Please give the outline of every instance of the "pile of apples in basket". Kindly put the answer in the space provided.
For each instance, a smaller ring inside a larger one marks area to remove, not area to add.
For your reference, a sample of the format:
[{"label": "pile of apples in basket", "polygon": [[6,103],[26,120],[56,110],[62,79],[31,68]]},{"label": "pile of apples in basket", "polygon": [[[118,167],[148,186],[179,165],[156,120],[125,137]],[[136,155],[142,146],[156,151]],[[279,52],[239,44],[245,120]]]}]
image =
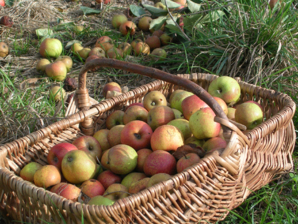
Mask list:
[{"label": "pile of apples in basket", "polygon": [[[158,183],[169,179],[174,175],[199,162],[201,158],[215,150],[224,149],[227,144],[222,135],[222,129],[220,124],[214,121],[215,113],[207,104],[194,94],[179,88],[171,94],[168,101],[161,91],[152,91],[146,94],[142,102],[132,104],[126,107],[124,111],[116,110],[110,113],[106,119],[106,129],[101,129],[92,136],[80,136],[71,143],[58,143],[50,149],[47,158],[49,165],[43,166],[35,162],[31,162],[22,168],[20,175],[23,179],[73,201],[80,201],[83,197],[83,202],[95,205],[111,205],[117,200],[129,196]],[[230,119],[245,126],[249,131],[259,124],[264,120],[263,107],[255,101],[240,102],[240,87],[236,80],[225,75],[214,80],[209,86],[208,91],[216,100]],[[112,82],[105,85],[103,92],[105,96],[111,91],[121,92],[121,87],[116,83]]]}]

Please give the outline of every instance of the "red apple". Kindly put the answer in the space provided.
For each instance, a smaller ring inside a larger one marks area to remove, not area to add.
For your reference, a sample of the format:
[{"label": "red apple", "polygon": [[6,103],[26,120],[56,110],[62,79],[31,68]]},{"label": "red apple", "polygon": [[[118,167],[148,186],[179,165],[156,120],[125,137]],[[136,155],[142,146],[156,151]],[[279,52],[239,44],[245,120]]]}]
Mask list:
[{"label": "red apple", "polygon": [[225,102],[225,101],[218,97],[213,97],[218,103],[219,104],[226,115],[228,114],[228,108],[226,103]]},{"label": "red apple", "polygon": [[151,50],[158,48],[160,48],[161,44],[159,37],[155,36],[149,36],[148,38],[147,36],[146,42],[149,46]]},{"label": "red apple", "polygon": [[146,55],[150,54],[150,48],[148,44],[146,43],[140,42],[136,44],[136,45],[134,49],[133,47],[134,53],[136,56],[142,55]]},{"label": "red apple", "polygon": [[5,1],[4,0],[0,0],[0,6],[4,7],[5,5]]},{"label": "red apple", "polygon": [[45,70],[46,75],[57,81],[63,81],[66,77],[67,73],[67,69],[65,65],[62,61],[57,61],[50,64],[46,65]]},{"label": "red apple", "polygon": [[104,97],[106,97],[106,94],[107,96],[108,91],[118,91],[116,92],[122,93],[122,90],[119,84],[115,82],[110,82],[106,84],[105,85],[103,88],[102,92]]},{"label": "red apple", "polygon": [[76,186],[72,184],[64,183],[60,183],[52,187],[50,191],[59,195],[67,199],[71,200],[75,202],[77,202],[81,192],[81,189]]},{"label": "red apple", "polygon": [[125,125],[117,125],[110,129],[110,130],[108,134],[108,140],[111,147],[115,146],[119,144],[121,144],[121,133]]},{"label": "red apple", "polygon": [[147,122],[148,112],[143,106],[133,105],[135,106],[131,106],[125,110],[125,112],[123,116],[123,122],[125,125],[130,122],[135,120],[139,120],[142,121]]},{"label": "red apple", "polygon": [[108,148],[105,152],[104,150],[101,160],[101,164],[105,169],[109,169],[108,158],[108,153],[109,149]]},{"label": "red apple", "polygon": [[119,30],[122,34],[122,35],[126,36],[127,34],[131,34],[129,35],[132,36],[135,34],[136,26],[132,21],[129,21],[122,23],[119,28]]},{"label": "red apple", "polygon": [[140,106],[144,108],[144,107],[143,103],[133,103],[127,106],[125,111],[129,108],[133,106]]},{"label": "red apple", "polygon": [[81,191],[89,197],[91,198],[99,195],[103,195],[105,191],[105,188],[103,186],[99,181],[94,179],[90,179],[82,183],[81,187]]},{"label": "red apple", "polygon": [[105,190],[106,189],[111,185],[115,183],[121,183],[121,178],[120,176],[115,174],[111,171],[109,170],[107,170],[103,172],[98,176],[97,180],[104,186]]},{"label": "red apple", "polygon": [[77,150],[82,150],[86,152],[89,152],[91,156],[92,156],[96,159],[100,159],[102,154],[102,150],[99,142],[94,137],[90,136],[82,136],[78,138],[72,143],[72,144],[76,146],[79,149]]},{"label": "red apple", "polygon": [[107,118],[106,121],[106,125],[107,129],[110,129],[117,125],[122,125],[124,124],[123,121],[124,112],[121,110],[117,110],[113,111]]},{"label": "red apple", "polygon": [[114,47],[115,48],[110,48],[106,53],[107,58],[111,58],[115,59],[119,58],[117,59],[121,58],[119,59],[123,58],[123,54],[122,50]]},{"label": "red apple", "polygon": [[143,168],[145,161],[148,156],[149,155],[153,152],[152,150],[144,148],[145,149],[141,149],[137,151],[138,156],[137,163],[137,171],[142,172],[144,172]]},{"label": "red apple", "polygon": [[206,103],[197,96],[196,95],[192,95],[187,97],[183,100],[181,105],[184,118],[188,120],[189,120],[190,116],[198,110],[200,110],[202,108],[209,107]]},{"label": "red apple", "polygon": [[200,161],[200,157],[195,153],[189,153],[179,159],[177,163],[177,172],[179,173],[181,172],[188,167],[189,167],[199,162]]},{"label": "red apple", "polygon": [[177,92],[172,96],[171,97],[169,101],[171,108],[177,109],[178,110],[183,113],[182,107],[182,103],[184,100],[186,98],[195,94],[192,93],[187,91],[179,91]]},{"label": "red apple", "polygon": [[147,122],[152,129],[153,130],[154,130],[160,126],[166,124],[171,121],[175,119],[175,115],[173,111],[170,107],[166,106],[157,106],[149,111],[147,119]]}]

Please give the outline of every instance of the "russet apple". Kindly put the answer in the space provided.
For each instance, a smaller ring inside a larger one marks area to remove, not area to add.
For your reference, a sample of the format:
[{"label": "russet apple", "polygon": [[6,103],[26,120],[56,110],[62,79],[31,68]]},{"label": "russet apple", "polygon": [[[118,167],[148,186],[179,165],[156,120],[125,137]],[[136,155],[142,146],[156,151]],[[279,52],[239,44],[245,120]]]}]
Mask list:
[{"label": "russet apple", "polygon": [[116,183],[114,183],[108,187],[104,193],[103,197],[110,199],[114,201],[118,201],[116,200],[121,199],[129,196],[127,187],[124,186],[124,185]]},{"label": "russet apple", "polygon": [[29,163],[22,168],[20,172],[20,177],[23,179],[33,183],[34,181],[34,175],[36,171],[42,167],[43,166],[36,162],[31,162]]},{"label": "russet apple", "polygon": [[157,173],[150,177],[150,179],[147,185],[147,189],[148,188],[152,186],[161,182],[166,181],[170,179],[171,179],[172,176],[166,173]]},{"label": "russet apple", "polygon": [[106,121],[106,125],[107,129],[110,129],[117,125],[123,125],[124,123],[123,121],[124,111],[120,110],[116,110],[114,111],[107,117]]},{"label": "russet apple", "polygon": [[158,91],[152,91],[148,93],[147,93],[144,98],[143,103],[144,107],[149,111],[153,108],[157,106],[167,106],[167,102],[166,98],[162,92]]},{"label": "russet apple", "polygon": [[63,81],[66,77],[67,73],[67,69],[65,65],[62,61],[56,61],[52,63],[47,65],[45,68],[45,71],[46,75],[57,81]]},{"label": "russet apple", "polygon": [[151,179],[148,177],[146,177],[142,179],[137,181],[137,182],[132,183],[128,189],[128,191],[130,194],[134,194],[140,192],[142,190],[146,189],[149,181]]},{"label": "russet apple", "polygon": [[62,61],[65,65],[67,69],[67,71],[68,73],[71,69],[73,65],[73,62],[71,57],[69,56],[60,56],[54,61]]},{"label": "russet apple", "polygon": [[244,125],[250,130],[254,128],[263,122],[263,112],[261,108],[257,104],[250,102],[246,102],[239,105],[237,105],[235,113],[235,121]]},{"label": "russet apple", "polygon": [[78,150],[78,148],[74,145],[70,143],[64,142],[66,143],[59,143],[53,146],[50,150],[47,157],[47,160],[50,165],[54,165],[55,166],[60,170],[61,170],[61,165],[63,158],[67,152],[74,150]]},{"label": "russet apple", "polygon": [[147,119],[147,122],[152,129],[153,130],[154,130],[160,126],[166,124],[171,121],[175,119],[175,115],[173,111],[170,107],[166,106],[157,106],[155,107],[149,111]]},{"label": "russet apple", "polygon": [[112,22],[112,26],[116,29],[118,29],[122,23],[126,22],[128,21],[127,17],[123,14],[117,14],[112,17],[112,21],[110,22]]},{"label": "russet apple", "polygon": [[136,26],[135,23],[134,23],[131,21],[127,21],[123,23],[119,26],[119,31],[120,31],[122,35],[127,36],[125,35],[130,34],[130,36],[133,36],[134,35],[136,30]]},{"label": "russet apple", "polygon": [[76,146],[78,149],[79,150],[86,151],[84,152],[89,152],[92,157],[96,160],[96,158],[100,159],[102,154],[102,150],[99,142],[94,137],[90,136],[82,136],[74,140],[74,142],[72,144]]},{"label": "russet apple", "polygon": [[111,171],[109,170],[107,170],[103,172],[98,176],[97,180],[104,186],[105,190],[106,189],[111,185],[115,183],[121,183],[121,179],[122,180],[120,176],[116,174],[115,174]]},{"label": "russet apple", "polygon": [[76,186],[75,185],[62,182],[63,183],[56,184],[56,185],[52,187],[50,191],[65,198],[73,201],[76,202],[78,201],[78,198],[81,192],[81,189]]},{"label": "russet apple", "polygon": [[146,122],[147,122],[148,112],[143,106],[135,105],[134,106],[130,106],[126,109],[124,114],[123,117],[123,122],[125,125],[130,122],[136,120],[140,120]]},{"label": "russet apple", "polygon": [[197,96],[196,95],[192,95],[187,97],[183,100],[181,105],[184,118],[188,120],[193,113],[202,108],[209,107],[206,103]]},{"label": "russet apple", "polygon": [[176,160],[174,156],[168,152],[163,150],[157,150],[148,155],[146,160],[145,161],[143,169],[144,169],[144,173],[148,176],[153,176],[154,174],[161,173],[166,173],[170,175],[172,175],[176,173]]},{"label": "russet apple", "polygon": [[175,119],[171,121],[167,124],[169,125],[172,125],[179,129],[183,136],[183,139],[189,139],[187,138],[191,137],[192,133],[189,126],[189,121],[185,119]]},{"label": "russet apple", "polygon": [[92,198],[99,195],[103,195],[105,191],[105,189],[101,183],[98,180],[92,179],[84,181],[81,186],[81,191],[89,197]]},{"label": "russet apple", "polygon": [[153,19],[151,17],[145,16],[143,17],[139,20],[138,27],[140,30],[145,31],[149,31],[150,23],[151,23]]},{"label": "russet apple", "polygon": [[174,94],[172,98],[171,97],[169,101],[171,108],[172,108],[176,109],[183,113],[182,107],[182,103],[184,99],[195,94],[192,93],[187,91],[179,91]]},{"label": "russet apple", "polygon": [[45,72],[45,69],[47,65],[51,64],[51,62],[47,59],[43,58],[39,60],[36,66],[36,70],[40,72]]},{"label": "russet apple", "polygon": [[147,177],[144,173],[137,172],[133,172],[128,174],[123,178],[122,182],[121,180],[121,184],[128,188],[134,183],[138,181]]},{"label": "russet apple", "polygon": [[148,155],[150,155],[153,151],[149,149],[145,148],[143,149],[141,149],[137,151],[138,157],[137,161],[137,165],[136,170],[140,172],[144,172],[143,167],[146,159]]},{"label": "russet apple", "polygon": [[111,147],[115,146],[116,145],[121,144],[121,136],[122,130],[123,130],[125,125],[117,125],[113,127],[109,130],[108,137],[108,141]]},{"label": "russet apple", "polygon": [[200,161],[200,157],[195,153],[189,153],[179,159],[176,166],[177,170],[178,173],[182,172],[182,171],[188,167],[189,167],[199,162]]},{"label": "russet apple", "polygon": [[51,186],[55,185],[61,182],[61,175],[57,167],[56,167],[52,165],[47,165],[43,166],[35,172],[34,177],[34,184],[39,187],[47,188]]},{"label": "russet apple", "polygon": [[158,48],[160,48],[161,44],[159,37],[155,36],[152,35],[152,36],[147,37],[146,42],[150,48],[152,50]]},{"label": "russet apple", "polygon": [[42,57],[46,58],[47,57],[52,57],[56,58],[60,56],[62,52],[63,48],[61,41],[55,38],[46,38],[41,44],[39,49],[39,53],[40,53]]},{"label": "russet apple", "polygon": [[94,133],[93,137],[96,138],[96,139],[99,143],[103,152],[111,147],[108,141],[108,136],[109,130],[107,129],[100,129],[100,130]]},{"label": "russet apple", "polygon": [[220,137],[214,137],[206,141],[202,147],[205,151],[206,152],[208,152],[212,150],[213,151],[219,149],[226,148],[227,144],[225,140]]}]

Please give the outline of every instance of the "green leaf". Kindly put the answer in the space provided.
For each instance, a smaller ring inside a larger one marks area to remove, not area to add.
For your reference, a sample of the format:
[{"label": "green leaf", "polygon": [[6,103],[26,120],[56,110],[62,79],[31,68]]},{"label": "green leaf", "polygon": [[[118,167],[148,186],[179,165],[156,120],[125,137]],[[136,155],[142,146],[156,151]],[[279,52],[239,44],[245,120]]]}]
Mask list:
[{"label": "green leaf", "polygon": [[36,35],[39,37],[45,37],[53,35],[53,30],[49,29],[45,28],[47,29],[36,29]]},{"label": "green leaf", "polygon": [[80,9],[83,11],[84,15],[91,14],[98,14],[102,11],[100,10],[93,9],[85,6],[84,6],[80,6]]},{"label": "green leaf", "polygon": [[55,31],[59,31],[69,29],[67,28],[71,29],[75,26],[74,22],[70,22],[66,23],[63,23],[59,24],[56,26],[54,28]]},{"label": "green leaf", "polygon": [[[171,17],[168,17],[166,21],[166,24],[171,24],[175,26],[176,26],[175,22],[173,21]],[[173,18],[176,22],[178,18],[177,16],[173,16]]]},{"label": "green leaf", "polygon": [[223,15],[224,15],[226,14],[222,11],[220,10],[216,10],[218,11],[214,11],[209,14],[208,14],[201,19],[200,22],[201,23],[209,23],[213,21],[215,21],[223,17]]},{"label": "green leaf", "polygon": [[198,21],[203,17],[199,14],[196,15],[194,15],[187,17],[185,17],[183,21],[184,25],[184,29],[191,31],[192,31],[193,28],[197,22]]},{"label": "green leaf", "polygon": [[168,6],[168,8],[172,9],[173,8],[177,8],[181,6],[181,5],[177,3],[170,0],[161,0],[161,1],[164,5]]},{"label": "green leaf", "polygon": [[146,12],[142,7],[135,5],[130,5],[130,10],[134,16],[139,17],[145,14],[146,14]]},{"label": "green leaf", "polygon": [[143,7],[147,9],[152,15],[156,17],[163,16],[167,15],[169,13],[165,10],[163,10],[150,5],[144,4],[143,3]]},{"label": "green leaf", "polygon": [[167,16],[161,16],[156,19],[153,19],[151,23],[150,22],[150,27],[149,29],[159,30],[166,21],[167,20]]},{"label": "green leaf", "polygon": [[15,0],[5,0],[5,5],[11,7],[13,6]]},{"label": "green leaf", "polygon": [[192,13],[200,11],[201,5],[202,4],[199,4],[195,3],[190,0],[187,0],[187,4],[188,8]]}]

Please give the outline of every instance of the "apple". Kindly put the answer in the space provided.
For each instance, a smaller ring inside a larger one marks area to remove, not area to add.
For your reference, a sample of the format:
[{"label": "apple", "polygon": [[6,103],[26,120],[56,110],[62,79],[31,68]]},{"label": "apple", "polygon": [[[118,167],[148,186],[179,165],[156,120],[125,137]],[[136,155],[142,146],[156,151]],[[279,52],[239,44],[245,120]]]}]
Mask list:
[{"label": "apple", "polygon": [[[259,106],[261,109],[263,113],[264,116],[264,110],[263,106],[259,103],[255,101],[251,100],[245,102],[248,103],[253,103]],[[237,107],[236,106],[236,108],[237,108]]]},{"label": "apple", "polygon": [[39,60],[36,66],[36,70],[40,72],[45,72],[45,69],[47,65],[51,64],[51,62],[47,59],[43,58]]},{"label": "apple", "polygon": [[171,102],[175,95],[181,92],[186,91],[181,89],[177,89],[171,93],[169,99],[169,104]]},{"label": "apple", "polygon": [[109,169],[108,158],[108,153],[109,149],[108,149],[104,151],[102,155],[102,157],[100,161],[101,165],[106,169]]},{"label": "apple", "polygon": [[148,188],[152,186],[161,182],[166,181],[172,178],[172,176],[166,173],[157,173],[150,177],[150,179],[147,185],[147,189]]},{"label": "apple", "polygon": [[152,36],[147,37],[146,42],[150,48],[152,50],[158,48],[160,48],[161,44],[161,42],[159,38],[160,37],[155,36],[152,35]]},{"label": "apple", "polygon": [[111,43],[109,42],[105,42],[103,43],[99,43],[94,46],[96,47],[100,47],[101,48],[106,52],[110,49],[114,47],[115,46]]},{"label": "apple", "polygon": [[205,151],[206,152],[208,152],[212,150],[213,151],[219,149],[226,148],[227,144],[225,140],[220,137],[214,137],[206,141],[202,147]]},{"label": "apple", "polygon": [[111,147],[108,141],[108,136],[109,130],[107,129],[102,129],[94,133],[93,137],[98,141],[103,152]]},{"label": "apple", "polygon": [[166,58],[167,56],[167,54],[165,50],[161,48],[156,48],[151,52],[150,56],[155,59],[162,60]]},{"label": "apple", "polygon": [[191,137],[192,133],[189,126],[189,121],[185,119],[175,119],[171,121],[167,124],[169,125],[172,125],[179,129],[183,136],[183,139],[189,139],[187,138]]},{"label": "apple", "polygon": [[51,186],[55,185],[61,182],[61,175],[57,167],[56,167],[52,165],[46,165],[36,170],[36,171],[34,175],[34,184],[39,187],[47,188]]},{"label": "apple", "polygon": [[131,43],[132,50],[133,49],[134,49],[137,43],[142,42],[144,42],[142,40],[138,38],[138,39],[133,40]]},{"label": "apple", "polygon": [[185,144],[184,143],[183,135],[178,128],[172,125],[163,125],[159,127],[153,132],[153,133],[150,141],[152,150],[154,151],[158,150],[169,151],[176,151],[178,147],[179,147]]},{"label": "apple", "polygon": [[130,194],[134,194],[139,192],[147,188],[148,183],[150,179],[149,177],[146,177],[136,182],[132,183],[128,189],[128,191]]},{"label": "apple", "polygon": [[143,17],[139,20],[138,27],[140,30],[145,31],[149,31],[150,23],[151,23],[153,19],[151,17],[145,16]]},{"label": "apple", "polygon": [[134,49],[134,53],[136,56],[143,55],[149,55],[150,53],[150,48],[148,44],[143,42],[138,42],[135,47]]},{"label": "apple", "polygon": [[192,95],[187,97],[183,100],[181,105],[182,109],[183,115],[185,118],[185,119],[189,120],[190,117],[193,113],[202,108],[209,107],[206,103],[197,96],[196,95]]},{"label": "apple", "polygon": [[125,144],[130,146],[136,150],[136,151],[140,149],[145,148],[150,146],[150,139],[152,134],[152,130],[150,126],[146,123],[143,121],[138,120],[134,120],[126,124],[122,130],[121,135],[121,144]]},{"label": "apple", "polygon": [[0,0],[0,6],[4,7],[5,5],[5,0]]},{"label": "apple", "polygon": [[116,96],[121,95],[121,93],[116,91],[108,91],[105,98],[107,99],[112,98]]},{"label": "apple", "polygon": [[84,48],[80,43],[74,43],[71,47],[71,49],[73,53],[73,54],[78,55],[78,52]]},{"label": "apple", "polygon": [[67,73],[67,69],[65,65],[62,61],[57,61],[50,64],[49,64],[45,67],[45,71],[46,75],[57,81],[63,81],[66,77]]},{"label": "apple", "polygon": [[172,42],[172,37],[171,37],[167,34],[165,33],[160,36],[161,43],[163,46],[167,45]]},{"label": "apple", "polygon": [[166,106],[159,106],[155,107],[149,111],[147,119],[147,122],[152,129],[153,130],[154,130],[160,126],[166,124],[171,121],[175,119],[175,115],[173,111],[170,107]]},{"label": "apple", "polygon": [[104,170],[104,168],[101,163],[100,164],[96,164],[96,169],[94,177],[94,179],[98,179],[97,178]]},{"label": "apple", "polygon": [[50,99],[54,100],[55,101],[65,101],[66,94],[65,90],[62,87],[55,85],[50,88],[49,93]]},{"label": "apple", "polygon": [[144,98],[143,100],[143,104],[145,108],[149,111],[153,108],[157,106],[167,106],[167,102],[166,98],[162,92],[158,91],[152,91],[148,93],[147,93]]},{"label": "apple", "polygon": [[144,172],[143,168],[144,164],[145,161],[148,156],[149,155],[153,152],[152,150],[145,148],[143,149],[141,149],[137,151],[138,157],[137,161],[137,165],[136,170],[140,172]]},{"label": "apple", "polygon": [[103,172],[98,176],[97,180],[102,184],[105,189],[106,189],[111,185],[115,183],[121,183],[121,179],[122,180],[120,176],[115,174],[111,171],[109,170],[107,170]]},{"label": "apple", "polygon": [[235,115],[236,109],[231,107],[228,107],[228,111],[227,115],[228,119],[233,120],[235,120]]},{"label": "apple", "polygon": [[105,57],[105,53],[104,49],[103,49],[100,47],[95,47],[93,48],[92,48],[88,55],[88,57],[93,56],[91,55],[95,55],[99,57]]},{"label": "apple", "polygon": [[108,140],[111,147],[115,146],[116,145],[121,144],[121,133],[125,125],[117,125],[110,129],[110,130],[108,134]]},{"label": "apple", "polygon": [[246,102],[241,104],[236,107],[235,117],[235,121],[242,124],[246,126],[248,130],[250,130],[254,128],[263,122],[263,112],[261,108],[257,104],[250,102]]},{"label": "apple", "polygon": [[225,114],[227,115],[228,113],[228,108],[226,103],[225,102],[225,101],[218,97],[213,97],[221,107]]},{"label": "apple", "polygon": [[214,121],[215,114],[213,111],[210,107],[206,107],[199,110],[192,114],[189,120],[189,125],[192,132],[195,138],[200,139],[210,138],[218,136],[221,129],[221,124]]},{"label": "apple", "polygon": [[143,169],[144,169],[144,173],[148,176],[153,176],[154,174],[161,173],[166,173],[170,175],[172,175],[176,173],[176,160],[174,156],[168,152],[163,150],[157,150],[155,151],[154,151],[149,155],[145,161]]},{"label": "apple", "polygon": [[87,59],[91,50],[90,48],[85,48],[81,49],[79,52],[78,50],[78,55],[83,59]]},{"label": "apple", "polygon": [[98,196],[96,196],[90,199],[90,202],[89,200],[88,205],[99,205],[110,206],[114,204],[114,201],[110,199],[100,195]]},{"label": "apple", "polygon": [[100,144],[97,140],[97,139],[91,136],[82,136],[74,140],[74,142],[72,144],[76,146],[78,149],[79,150],[86,151],[84,152],[89,152],[91,156],[93,156],[96,161],[96,158],[100,159],[102,154],[102,150]]},{"label": "apple", "polygon": [[177,10],[184,8],[186,5],[186,0],[172,0],[175,2],[181,5],[180,7],[174,9]]},{"label": "apple", "polygon": [[129,196],[127,187],[124,186],[124,185],[116,183],[114,183],[108,187],[104,193],[103,197],[110,199],[114,201],[118,201],[116,200],[121,199]]},{"label": "apple", "polygon": [[147,177],[144,173],[136,172],[132,172],[125,176],[121,182],[122,186],[123,184],[128,190],[130,186],[134,183],[138,181]]},{"label": "apple", "polygon": [[131,106],[125,110],[125,112],[123,116],[123,122],[125,125],[130,122],[136,120],[145,121],[146,123],[148,115],[148,111],[142,106],[134,105],[135,106]]},{"label": "apple", "polygon": [[91,198],[92,198],[99,195],[103,195],[105,191],[105,189],[101,183],[98,180],[92,179],[84,181],[81,186],[81,191],[86,195]]},{"label": "apple", "polygon": [[107,92],[110,91],[116,91],[120,93],[122,93],[122,90],[119,84],[115,82],[110,82],[106,84],[105,84],[102,91],[103,96],[106,98]]},{"label": "apple", "polygon": [[126,36],[127,34],[131,34],[129,35],[132,36],[135,34],[136,26],[132,21],[128,21],[123,23],[119,26],[119,30],[122,34],[122,35]]},{"label": "apple", "polygon": [[185,145],[193,145],[197,147],[197,146],[202,147],[205,142],[205,140],[195,138],[194,136],[191,137],[185,140]]},{"label": "apple", "polygon": [[67,69],[67,71],[68,73],[71,69],[73,65],[73,62],[71,57],[67,56],[60,56],[55,60],[58,61],[62,61],[65,65]]},{"label": "apple", "polygon": [[107,51],[106,56],[107,54],[107,58],[112,58],[114,59],[119,58],[123,58],[123,54],[122,50],[119,49],[114,47],[115,48],[111,48]]},{"label": "apple", "polygon": [[128,108],[132,107],[133,106],[140,106],[144,108],[144,107],[143,103],[133,103],[129,105],[128,105],[125,110],[125,111],[129,109]]},{"label": "apple", "polygon": [[8,27],[12,27],[13,25],[13,19],[11,17],[7,16],[2,16],[4,17],[1,17],[0,21],[0,25]]},{"label": "apple", "polygon": [[99,38],[98,38],[95,45],[105,43],[112,43],[113,40],[108,36],[103,36]]},{"label": "apple", "polygon": [[50,150],[47,157],[47,160],[50,165],[54,165],[55,166],[60,170],[61,170],[61,163],[63,159],[63,158],[67,152],[74,150],[78,150],[78,148],[74,145],[70,143],[64,142],[66,143],[59,143],[53,146]]},{"label": "apple", "polygon": [[118,45],[118,49],[120,49],[123,53],[124,57],[126,55],[130,55],[132,51],[132,47],[131,44],[130,44],[126,42],[122,43]]},{"label": "apple", "polygon": [[109,148],[108,157],[109,168],[113,173],[117,174],[124,175],[129,173],[135,169],[137,165],[137,157],[138,155],[136,151],[131,147],[127,145],[123,144],[118,144],[120,145],[113,146],[110,150]]},{"label": "apple", "polygon": [[240,98],[241,91],[240,86],[237,81],[233,78],[226,76],[222,76],[213,80],[210,84],[208,88],[208,93],[213,96],[218,97],[222,99],[226,102],[227,105],[232,105],[236,103]]},{"label": "apple", "polygon": [[53,38],[47,38],[41,43],[39,53],[40,53],[42,57],[46,58],[47,57],[52,57],[56,58],[60,56],[62,52],[63,48],[61,41],[57,39]]},{"label": "apple", "polygon": [[189,153],[179,159],[176,166],[177,170],[178,173],[182,172],[182,171],[188,167],[189,167],[199,162],[200,161],[200,157],[195,153]]},{"label": "apple", "polygon": [[110,129],[117,125],[123,125],[124,123],[123,121],[124,111],[120,110],[116,110],[114,111],[107,117],[106,121],[106,125],[107,129]]},{"label": "apple", "polygon": [[20,172],[20,177],[23,179],[33,183],[34,181],[34,175],[36,171],[42,167],[43,166],[36,162],[31,162],[29,163],[22,168]]},{"label": "apple", "polygon": [[184,117],[182,113],[183,112],[178,111],[180,110],[174,109],[172,108],[173,111],[175,116],[175,119],[183,119]]},{"label": "apple", "polygon": [[163,33],[164,35],[164,31],[160,30],[157,30],[153,32],[152,35],[153,36],[155,36],[160,37]]},{"label": "apple", "polygon": [[78,25],[74,26],[73,29],[74,33],[79,34],[84,30],[84,26]]},{"label": "apple", "polygon": [[58,195],[70,200],[77,202],[81,192],[81,189],[76,186],[75,185],[62,182],[63,183],[56,184],[56,185],[52,187],[50,191],[57,194]]},{"label": "apple", "polygon": [[118,29],[122,23],[126,22],[128,21],[127,17],[123,14],[117,14],[113,16],[112,19],[112,26],[116,29]]},{"label": "apple", "polygon": [[63,175],[67,181],[74,184],[78,184],[93,178],[96,172],[96,162],[94,158],[89,153],[82,150],[74,150],[69,152],[67,152],[62,161],[61,167]]},{"label": "apple", "polygon": [[182,103],[184,99],[195,94],[192,93],[187,91],[181,91],[181,92],[179,91],[178,93],[177,91],[169,101],[171,108],[177,109],[178,110],[183,113],[182,107]]}]

